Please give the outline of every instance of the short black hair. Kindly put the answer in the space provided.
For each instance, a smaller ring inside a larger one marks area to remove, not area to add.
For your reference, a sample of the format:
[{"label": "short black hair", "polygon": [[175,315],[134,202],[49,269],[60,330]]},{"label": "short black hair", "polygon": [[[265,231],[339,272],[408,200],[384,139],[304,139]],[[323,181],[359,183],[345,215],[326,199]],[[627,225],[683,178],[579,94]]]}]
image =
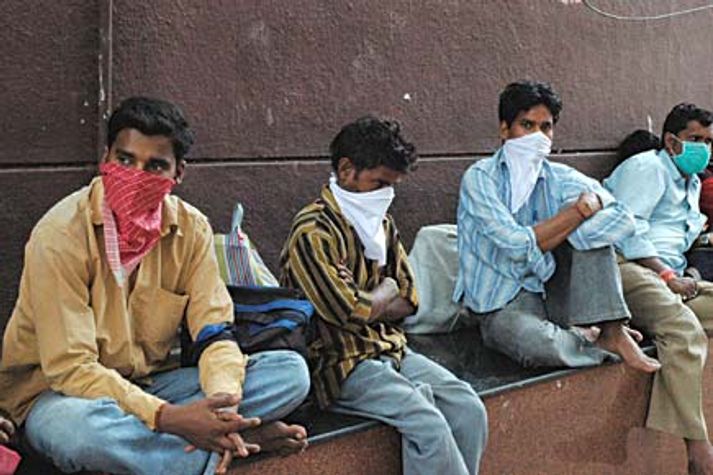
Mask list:
[{"label": "short black hair", "polygon": [[332,165],[335,172],[338,168],[339,160],[343,157],[349,158],[357,171],[375,168],[382,165],[390,169],[401,172],[406,172],[414,169],[417,158],[415,147],[412,143],[407,142],[400,134],[400,126],[397,122],[379,119],[372,116],[365,116],[343,127],[330,144],[330,150]]},{"label": "short black hair", "polygon": [[676,136],[681,131],[685,129],[690,121],[698,121],[702,126],[707,127],[713,123],[713,113],[707,110],[698,107],[691,103],[681,103],[673,107],[666,118],[663,125],[663,130],[661,139],[663,148],[664,133],[669,132]]},{"label": "short black hair", "polygon": [[660,140],[658,136],[648,130],[642,129],[637,129],[625,138],[618,147],[617,154],[618,163],[620,163],[632,156],[649,150],[660,148]]},{"label": "short black hair", "polygon": [[130,97],[121,102],[112,114],[108,122],[107,131],[107,147],[111,148],[117,136],[122,130],[131,128],[139,131],[145,135],[152,136],[159,135],[168,137],[172,142],[174,155],[177,160],[181,160],[188,152],[194,141],[194,133],[189,127],[184,115],[178,106],[170,102],[154,98],[140,97]]},{"label": "short black hair", "polygon": [[562,109],[562,100],[549,83],[525,80],[508,84],[500,94],[499,99],[499,122],[505,122],[509,128],[517,116],[522,111],[527,111],[538,105],[545,105],[552,115],[555,124],[559,119],[559,115]]}]

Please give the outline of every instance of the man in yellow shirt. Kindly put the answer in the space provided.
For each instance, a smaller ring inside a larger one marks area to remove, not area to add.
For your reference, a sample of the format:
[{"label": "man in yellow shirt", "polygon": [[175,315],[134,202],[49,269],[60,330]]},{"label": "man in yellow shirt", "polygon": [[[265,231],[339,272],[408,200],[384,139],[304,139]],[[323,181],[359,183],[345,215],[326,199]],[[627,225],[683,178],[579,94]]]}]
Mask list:
[{"label": "man in yellow shirt", "polygon": [[[308,395],[309,375],[300,355],[287,351],[264,352],[245,357],[235,341],[217,338],[210,342],[212,329],[233,322],[232,301],[219,277],[209,222],[199,211],[168,192],[184,178],[185,156],[194,138],[180,110],[172,103],[139,97],[125,100],[109,119],[107,148],[100,167],[100,177],[55,205],[36,225],[27,244],[18,300],[5,332],[0,373],[0,404],[24,429],[28,442],[66,472],[86,470],[116,473],[209,473],[225,471],[233,455],[246,456],[259,450],[301,450],[307,445],[303,427],[274,422],[292,411]],[[184,321],[192,338],[204,348],[197,366],[177,369],[168,359]]]}]

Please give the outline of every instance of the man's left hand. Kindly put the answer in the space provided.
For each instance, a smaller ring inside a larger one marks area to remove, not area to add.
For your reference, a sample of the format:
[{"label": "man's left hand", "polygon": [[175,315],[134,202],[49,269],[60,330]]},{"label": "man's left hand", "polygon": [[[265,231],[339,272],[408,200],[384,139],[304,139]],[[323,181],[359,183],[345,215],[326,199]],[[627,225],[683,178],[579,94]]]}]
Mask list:
[{"label": "man's left hand", "polygon": [[602,205],[601,201],[599,197],[596,193],[592,192],[583,192],[579,197],[575,205],[578,210],[586,220],[602,209]]}]

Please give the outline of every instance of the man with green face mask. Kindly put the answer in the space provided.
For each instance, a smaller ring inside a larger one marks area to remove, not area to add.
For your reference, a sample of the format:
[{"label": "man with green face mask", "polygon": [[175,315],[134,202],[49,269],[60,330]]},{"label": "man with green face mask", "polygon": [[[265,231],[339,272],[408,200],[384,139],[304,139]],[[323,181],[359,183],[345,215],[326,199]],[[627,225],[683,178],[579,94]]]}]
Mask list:
[{"label": "man with green face mask", "polygon": [[709,441],[702,406],[702,374],[707,354],[708,342],[706,331],[713,331],[713,284],[686,276],[687,261],[685,255],[704,228],[706,218],[699,210],[701,183],[697,175],[708,166],[713,138],[713,113],[684,102],[674,107],[664,122],[660,150],[650,150],[633,156],[618,166],[604,184],[613,195],[632,210],[637,222],[637,234],[616,244],[626,301],[632,314],[631,324],[654,338],[662,368],[655,374],[646,426],[684,438],[688,452],[689,474],[713,474],[713,448]]}]

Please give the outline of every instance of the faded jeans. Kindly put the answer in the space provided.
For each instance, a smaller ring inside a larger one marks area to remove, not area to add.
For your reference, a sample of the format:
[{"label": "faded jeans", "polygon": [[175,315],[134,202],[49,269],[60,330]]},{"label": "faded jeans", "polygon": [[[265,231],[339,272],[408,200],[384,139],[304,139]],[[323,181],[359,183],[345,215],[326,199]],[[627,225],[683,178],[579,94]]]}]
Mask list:
[{"label": "faded jeans", "polygon": [[[125,412],[111,398],[89,399],[69,397],[47,390],[36,401],[25,423],[26,438],[37,451],[46,455],[65,473],[83,470],[107,472],[115,474],[213,474],[220,455],[199,450],[188,453],[184,451],[187,441],[176,435],[152,431],[138,418]],[[259,417],[264,421],[278,420],[293,411],[305,398],[309,389],[309,377],[306,363],[297,353],[289,351],[269,351],[250,355],[239,413],[245,417]],[[205,398],[201,390],[197,367],[178,369],[152,375],[153,382],[145,391],[175,404],[186,404]]]},{"label": "faded jeans", "polygon": [[552,366],[578,367],[597,365],[608,359],[617,359],[616,355],[601,349],[584,338],[573,326],[590,326],[598,323],[629,320],[630,315],[623,296],[621,277],[613,247],[584,251],[576,251],[566,242],[553,251],[557,266],[554,276],[546,283],[546,296],[522,290],[503,309],[483,314],[471,314],[467,317],[470,322],[479,321],[481,332],[485,345],[505,354],[525,367]]},{"label": "faded jeans", "polygon": [[487,417],[484,405],[471,386],[428,358],[407,349],[399,368],[391,357],[361,361],[343,383],[339,399],[329,407],[331,411],[375,419],[394,427],[402,436],[403,473],[410,475],[424,475],[441,474],[456,475],[477,474],[479,465],[487,440]]}]

